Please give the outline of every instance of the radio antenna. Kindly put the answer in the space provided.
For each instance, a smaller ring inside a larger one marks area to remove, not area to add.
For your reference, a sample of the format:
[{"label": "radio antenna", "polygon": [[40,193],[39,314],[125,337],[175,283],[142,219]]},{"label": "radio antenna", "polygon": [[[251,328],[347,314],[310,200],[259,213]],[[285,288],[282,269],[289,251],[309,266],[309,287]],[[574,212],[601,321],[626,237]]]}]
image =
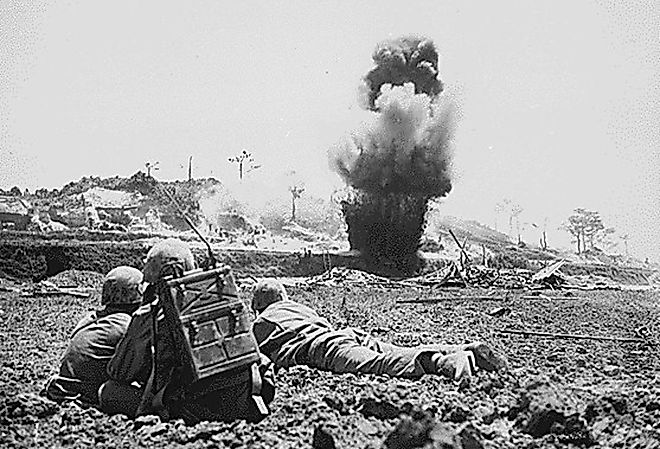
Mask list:
[{"label": "radio antenna", "polygon": [[216,267],[216,260],[214,255],[210,244],[206,238],[199,231],[185,212],[172,193],[168,191],[166,187],[160,184],[160,182],[154,178],[156,185],[160,191],[164,193],[175,207],[180,215],[188,225],[195,233],[207,247],[209,260],[211,266]]}]

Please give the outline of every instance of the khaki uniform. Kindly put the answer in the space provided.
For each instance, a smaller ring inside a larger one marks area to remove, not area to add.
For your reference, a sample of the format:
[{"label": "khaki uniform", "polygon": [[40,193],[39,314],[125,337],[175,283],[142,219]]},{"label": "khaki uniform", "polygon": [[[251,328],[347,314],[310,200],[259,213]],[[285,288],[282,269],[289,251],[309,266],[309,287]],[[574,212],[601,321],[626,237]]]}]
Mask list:
[{"label": "khaki uniform", "polygon": [[335,330],[326,319],[320,317],[313,309],[289,299],[285,299],[271,304],[260,313],[254,323],[253,330],[261,351],[270,358],[276,367],[286,368],[296,365],[304,365],[337,373],[386,374],[395,377],[418,378],[429,372],[428,363],[432,354],[440,352],[445,354],[447,347],[440,345],[432,345],[414,348],[406,348],[382,342],[357,329]]},{"label": "khaki uniform", "polygon": [[109,378],[106,369],[108,361],[112,358],[116,346],[125,333],[131,318],[129,314],[120,312],[114,313],[107,309],[103,311],[92,312],[83,318],[76,326],[72,334],[70,342],[62,358],[59,373],[50,378],[45,388],[45,395],[52,400],[59,402],[70,400],[76,400],[93,405],[98,405],[98,388]]},{"label": "khaki uniform", "polygon": [[[177,372],[174,368],[179,365],[170,332],[163,332],[158,334],[157,367],[158,378],[155,384],[164,388],[155,394],[163,401],[159,405],[173,418],[182,418],[191,423],[202,421],[231,421],[237,419],[253,420],[261,417],[252,400],[252,378],[250,370],[244,370],[215,379],[213,384],[196,385],[195,390],[187,390],[185,396],[171,400],[168,393],[172,389],[171,381],[177,382]],[[126,334],[117,347],[116,352],[108,364],[108,371],[111,381],[105,384],[101,396],[101,409],[108,413],[121,413],[133,417],[136,413],[142,397],[142,393],[147,386],[152,368],[151,335],[152,329],[152,312],[148,303],[142,306],[134,313]],[[269,404],[274,398],[274,379],[270,362],[265,358],[259,369],[263,380],[262,395],[264,401]],[[161,311],[158,317],[158,328],[163,329],[164,318]],[[155,409],[142,411],[154,413]]]},{"label": "khaki uniform", "polygon": [[[152,327],[152,315],[150,305],[146,304],[141,306],[134,312],[125,336],[118,345],[114,356],[106,368],[111,379],[128,384],[136,383],[144,387],[148,380],[152,367],[151,337]],[[158,340],[159,349],[158,355],[159,373],[166,372],[162,367],[174,365],[173,343],[168,332],[159,333]],[[161,312],[157,324],[162,325],[163,317]],[[158,383],[162,386],[164,379],[158,379]]]}]

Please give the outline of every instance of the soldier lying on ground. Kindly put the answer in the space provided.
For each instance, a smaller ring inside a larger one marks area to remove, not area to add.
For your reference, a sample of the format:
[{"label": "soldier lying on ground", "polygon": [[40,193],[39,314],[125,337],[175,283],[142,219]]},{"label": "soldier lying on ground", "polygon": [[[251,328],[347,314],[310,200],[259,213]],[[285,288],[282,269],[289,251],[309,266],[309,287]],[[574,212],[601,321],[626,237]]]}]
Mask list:
[{"label": "soldier lying on ground", "polygon": [[131,314],[138,308],[142,298],[139,288],[143,277],[142,273],[134,268],[122,266],[112,270],[106,275],[102,290],[101,303],[104,308],[90,313],[80,320],[72,332],[71,340],[63,356],[59,373],[49,379],[43,392],[50,399],[58,402],[67,401],[78,401],[85,404],[98,406],[98,389],[108,378],[106,367],[108,362],[114,354],[116,346],[124,335],[131,319]]},{"label": "soldier lying on ground", "polygon": [[495,371],[503,367],[503,361],[482,342],[464,345],[428,345],[411,348],[402,347],[382,342],[357,329],[335,330],[326,319],[320,317],[313,309],[289,299],[283,284],[273,280],[263,280],[256,285],[251,306],[258,315],[252,327],[261,352],[270,358],[277,368],[286,368],[296,365],[304,365],[337,373],[352,373],[385,374],[396,377],[417,378],[425,374],[438,374],[461,381],[470,378],[477,369]]},{"label": "soldier lying on ground", "polygon": [[[108,364],[109,381],[101,387],[100,394],[101,409],[108,413],[121,413],[131,417],[141,414],[158,414],[165,418],[183,418],[189,425],[203,420],[212,421],[229,421],[237,419],[256,421],[263,417],[265,405],[260,409],[260,403],[255,403],[257,390],[261,388],[261,397],[266,404],[274,398],[274,385],[269,361],[264,356],[258,371],[248,368],[220,374],[208,382],[185,383],[181,375],[182,362],[178,355],[182,349],[174,344],[173,335],[164,319],[163,312],[158,313],[156,364],[155,376],[152,367],[152,327],[154,318],[151,305],[158,283],[165,277],[189,271],[195,268],[193,255],[186,244],[176,239],[168,239],[153,246],[146,257],[143,279],[151,284],[145,291],[143,305],[134,313],[126,334],[118,346],[115,355]],[[151,395],[153,384],[162,387]]]}]

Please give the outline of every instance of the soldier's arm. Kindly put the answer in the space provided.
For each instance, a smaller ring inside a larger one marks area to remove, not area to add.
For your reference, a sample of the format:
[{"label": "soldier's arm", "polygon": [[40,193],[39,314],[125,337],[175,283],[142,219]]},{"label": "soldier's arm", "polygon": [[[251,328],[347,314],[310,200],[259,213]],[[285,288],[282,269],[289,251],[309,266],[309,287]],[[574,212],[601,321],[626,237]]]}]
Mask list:
[{"label": "soldier's arm", "polygon": [[253,324],[252,330],[258,345],[261,346],[263,342],[267,340],[277,329],[277,325],[271,322],[264,320],[258,317]]}]

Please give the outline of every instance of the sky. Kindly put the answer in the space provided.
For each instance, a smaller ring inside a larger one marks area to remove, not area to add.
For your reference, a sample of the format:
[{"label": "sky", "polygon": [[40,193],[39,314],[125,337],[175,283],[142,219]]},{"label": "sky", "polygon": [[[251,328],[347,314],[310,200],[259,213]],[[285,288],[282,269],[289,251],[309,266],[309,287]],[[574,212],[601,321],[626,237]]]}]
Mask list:
[{"label": "sky", "polygon": [[190,155],[195,177],[213,176],[227,183],[237,181],[237,167],[226,160],[247,148],[262,167],[247,176],[257,185],[284,190],[277,181],[294,171],[312,194],[326,195],[342,182],[328,169],[327,149],[372,116],[358,106],[359,79],[372,68],[371,54],[378,42],[411,34],[432,38],[441,56],[440,75],[447,89],[461,105],[454,162],[454,188],[439,207],[447,213],[495,225],[494,205],[507,197],[523,207],[522,221],[540,224],[547,220],[550,246],[570,245],[567,234],[556,229],[577,206],[601,212],[605,224],[630,235],[629,248],[638,257],[660,260],[660,1],[507,1],[495,2],[433,1],[258,1],[224,2],[117,1],[109,2],[0,0],[0,188],[55,188],[85,176],[131,176],[148,161],[159,162],[158,178],[185,179]]}]

